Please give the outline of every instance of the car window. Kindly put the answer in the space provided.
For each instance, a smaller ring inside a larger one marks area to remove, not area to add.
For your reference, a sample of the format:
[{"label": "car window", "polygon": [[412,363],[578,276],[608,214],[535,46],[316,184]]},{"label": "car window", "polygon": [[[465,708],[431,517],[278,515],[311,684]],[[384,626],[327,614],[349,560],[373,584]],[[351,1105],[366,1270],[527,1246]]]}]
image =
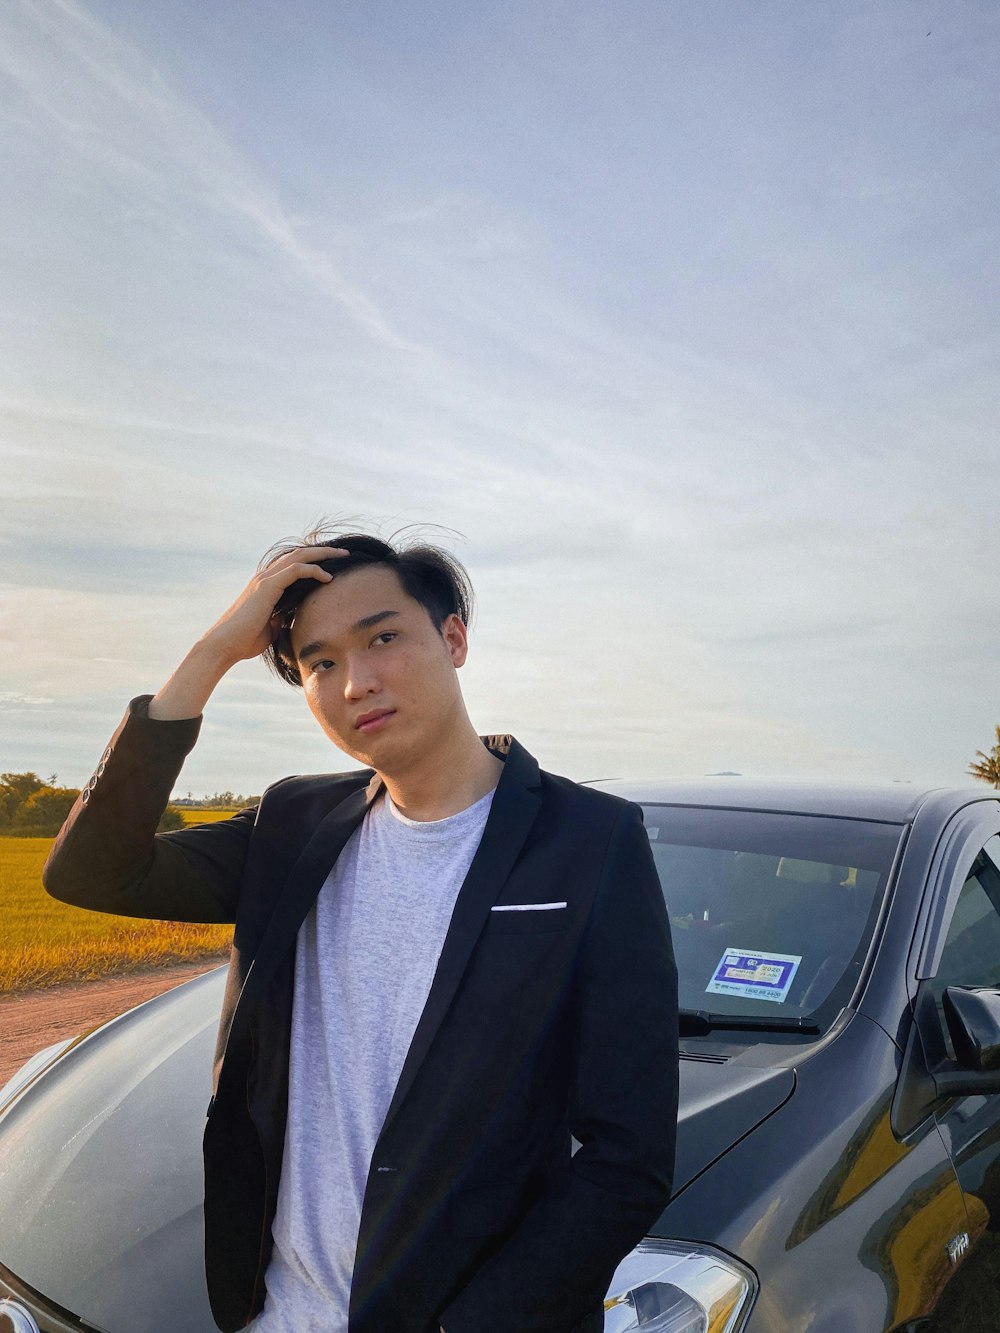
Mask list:
[{"label": "car window", "polygon": [[943,993],[948,986],[982,987],[1000,988],[1000,870],[997,863],[1000,858],[1000,837],[993,837],[977,856],[961,888],[946,935],[937,972],[929,983],[938,1011],[941,1033],[947,1057],[954,1060],[954,1050],[943,1012]]},{"label": "car window", "polygon": [[898,825],[843,818],[644,805],[645,823],[671,921],[682,1007],[716,1013],[795,1017],[840,1011],[856,983],[884,895],[902,830]]}]

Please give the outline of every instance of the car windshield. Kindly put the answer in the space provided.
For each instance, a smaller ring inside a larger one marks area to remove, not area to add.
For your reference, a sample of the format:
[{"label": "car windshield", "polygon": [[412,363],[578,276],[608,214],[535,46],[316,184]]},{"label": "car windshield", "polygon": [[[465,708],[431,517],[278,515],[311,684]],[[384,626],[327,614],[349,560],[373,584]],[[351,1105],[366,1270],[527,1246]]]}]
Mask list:
[{"label": "car windshield", "polygon": [[671,920],[682,1010],[774,1021],[778,1028],[812,1016],[824,1027],[849,999],[859,975],[878,916],[902,830],[898,825],[847,818],[644,804],[645,823]]}]

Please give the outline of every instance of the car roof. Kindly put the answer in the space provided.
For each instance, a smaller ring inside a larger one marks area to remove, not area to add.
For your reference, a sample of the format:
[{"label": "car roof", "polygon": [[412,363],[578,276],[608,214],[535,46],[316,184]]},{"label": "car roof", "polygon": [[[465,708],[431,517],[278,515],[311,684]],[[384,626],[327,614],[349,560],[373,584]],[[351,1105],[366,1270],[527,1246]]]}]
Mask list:
[{"label": "car roof", "polygon": [[903,824],[911,822],[921,807],[932,806],[937,815],[944,818],[972,802],[1000,799],[1000,793],[993,789],[936,787],[900,782],[861,784],[811,780],[774,780],[722,776],[680,780],[602,780],[586,784],[635,802],[848,817]]}]

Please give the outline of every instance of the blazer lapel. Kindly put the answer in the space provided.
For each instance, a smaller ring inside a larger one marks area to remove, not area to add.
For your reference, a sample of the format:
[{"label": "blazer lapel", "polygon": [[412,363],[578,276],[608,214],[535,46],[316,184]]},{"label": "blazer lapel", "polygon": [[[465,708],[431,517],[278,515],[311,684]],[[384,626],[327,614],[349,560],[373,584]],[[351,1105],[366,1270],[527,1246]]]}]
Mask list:
[{"label": "blazer lapel", "polygon": [[258,992],[289,949],[293,947],[299,928],[315,901],[334,863],[351,836],[361,823],[369,806],[381,790],[381,780],[375,775],[367,786],[349,795],[321,820],[290,871],[285,886],[257,948],[240,995],[241,1006],[248,995]]},{"label": "blazer lapel", "polygon": [[538,762],[510,736],[484,738],[484,742],[499,757],[508,752],[480,844],[460,890],[428,997],[416,1028],[382,1128],[384,1134],[406,1096],[456,992],[476,942],[526,840],[541,803]]}]

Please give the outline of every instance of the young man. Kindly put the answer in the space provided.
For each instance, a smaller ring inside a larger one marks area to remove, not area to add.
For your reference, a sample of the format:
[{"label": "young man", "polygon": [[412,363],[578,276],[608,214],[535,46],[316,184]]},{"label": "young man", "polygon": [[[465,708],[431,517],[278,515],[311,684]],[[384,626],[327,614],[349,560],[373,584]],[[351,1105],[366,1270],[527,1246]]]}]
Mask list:
[{"label": "young man", "polygon": [[[45,887],[63,901],[128,915],[235,923],[206,1138],[206,1276],[218,1327],[260,1333],[595,1333],[603,1327],[602,1298],[617,1262],[643,1236],[669,1198],[676,1123],[677,1071],[676,977],[664,902],[637,807],[546,773],[512,737],[477,737],[464,706],[456,672],[466,661],[471,592],[462,566],[435,548],[396,549],[372,537],[350,535],[280,552],[195,646],[159,693],[134,701],[62,830],[46,866]],[[365,768],[345,774],[284,779],[267,790],[257,808],[224,822],[161,835],[154,832],[213,689],[235,662],[260,655],[302,692],[324,733]]]}]

